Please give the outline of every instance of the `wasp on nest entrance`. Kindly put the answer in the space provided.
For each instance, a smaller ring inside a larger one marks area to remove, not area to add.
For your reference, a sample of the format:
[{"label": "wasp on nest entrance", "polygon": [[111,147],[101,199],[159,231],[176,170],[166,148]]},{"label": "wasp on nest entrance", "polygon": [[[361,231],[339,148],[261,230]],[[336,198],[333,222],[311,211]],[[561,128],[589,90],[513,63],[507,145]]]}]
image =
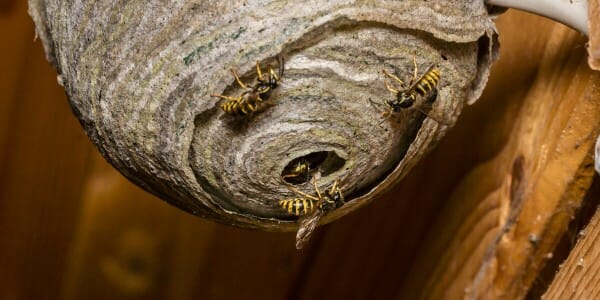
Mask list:
[{"label": "wasp on nest entrance", "polygon": [[281,178],[287,183],[297,185],[309,182],[317,170],[322,176],[326,176],[335,172],[342,168],[345,164],[345,160],[339,156],[333,151],[320,151],[318,152],[313,152],[307,155],[295,158],[287,164],[281,173]]}]

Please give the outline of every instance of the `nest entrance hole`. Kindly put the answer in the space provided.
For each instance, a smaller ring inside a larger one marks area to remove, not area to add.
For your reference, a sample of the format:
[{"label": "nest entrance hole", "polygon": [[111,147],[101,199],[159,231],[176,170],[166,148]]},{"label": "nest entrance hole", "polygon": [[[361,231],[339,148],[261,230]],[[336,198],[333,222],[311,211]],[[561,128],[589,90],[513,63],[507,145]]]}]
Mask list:
[{"label": "nest entrance hole", "polygon": [[326,176],[335,172],[342,168],[345,164],[346,160],[337,155],[334,151],[319,151],[310,153],[304,156],[298,157],[292,160],[286,165],[281,173],[281,177],[288,183],[296,185],[311,181],[316,172],[320,172],[322,176]]}]

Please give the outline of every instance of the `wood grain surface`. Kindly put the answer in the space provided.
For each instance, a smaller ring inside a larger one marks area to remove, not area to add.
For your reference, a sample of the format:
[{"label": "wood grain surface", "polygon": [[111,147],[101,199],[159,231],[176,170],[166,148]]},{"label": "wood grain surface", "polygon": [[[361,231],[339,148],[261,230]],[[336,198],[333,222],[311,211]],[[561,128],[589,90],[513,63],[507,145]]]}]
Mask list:
[{"label": "wood grain surface", "polygon": [[591,69],[600,70],[600,1],[596,0],[592,0],[588,2],[589,36],[589,42],[587,46],[589,58],[588,61]]},{"label": "wood grain surface", "polygon": [[407,281],[400,298],[453,299],[518,299],[524,297],[539,271],[553,254],[554,248],[566,230],[568,223],[580,205],[594,175],[591,155],[595,138],[600,129],[600,91],[597,86],[600,74],[591,71],[586,64],[583,37],[564,26],[518,13],[514,13],[498,21],[502,36],[503,56],[497,63],[483,101],[495,101],[498,114],[503,118],[497,127],[482,133],[497,141],[499,151],[486,160],[474,165],[453,192],[446,206],[434,225],[412,270],[416,275]]},{"label": "wood grain surface", "polygon": [[[575,234],[579,239],[566,260],[559,265],[557,274],[546,292],[541,299],[596,299],[600,298],[600,261],[599,259],[600,249],[597,244],[600,242],[600,211],[597,206],[592,208],[592,211],[595,207],[595,213],[587,226]],[[596,197],[600,194],[600,180],[593,187]]]},{"label": "wood grain surface", "polygon": [[[38,42],[33,42],[33,27],[24,1],[17,1],[13,8],[0,15],[1,50],[0,63],[0,142],[0,299],[391,299],[438,299],[523,297],[591,182],[591,146],[598,133],[599,95],[594,84],[600,77],[587,68],[583,38],[562,26],[525,13],[509,12],[498,19],[502,45],[501,54],[484,97],[464,112],[457,125],[440,144],[401,184],[372,204],[319,230],[308,248],[299,252],[294,249],[294,234],[271,233],[238,229],[198,219],[164,203],[127,181],[101,158],[86,137],[73,115]],[[585,253],[585,270],[593,257]]]},{"label": "wood grain surface", "polygon": [[68,258],[65,254],[69,249],[81,202],[81,191],[89,170],[88,164],[93,150],[70,111],[64,96],[64,92],[56,83],[56,73],[47,63],[39,45],[33,43],[33,25],[26,13],[26,4],[19,0],[13,9],[0,16],[0,35],[2,39],[0,66],[0,89],[2,93],[0,104],[0,235],[0,263],[2,267],[0,274],[0,299],[57,299],[62,278]]}]

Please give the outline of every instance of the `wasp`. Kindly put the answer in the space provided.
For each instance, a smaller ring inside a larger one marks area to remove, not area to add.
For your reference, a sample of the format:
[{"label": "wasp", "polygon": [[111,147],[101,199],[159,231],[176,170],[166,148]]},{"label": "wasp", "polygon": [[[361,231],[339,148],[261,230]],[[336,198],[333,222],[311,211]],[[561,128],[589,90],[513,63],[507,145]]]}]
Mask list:
[{"label": "wasp", "polygon": [[296,248],[301,250],[309,239],[312,233],[317,226],[321,217],[344,204],[345,201],[337,179],[332,186],[323,193],[321,193],[316,183],[315,177],[313,177],[313,186],[317,195],[310,195],[298,190],[294,187],[288,186],[289,189],[300,196],[299,198],[285,199],[279,201],[280,206],[289,213],[300,217],[300,223],[296,238]]},{"label": "wasp", "polygon": [[294,165],[290,168],[286,168],[281,176],[284,181],[292,183],[301,183],[309,180],[310,174],[312,172],[310,162],[306,159],[301,159]]},{"label": "wasp", "polygon": [[448,124],[432,116],[423,110],[424,106],[434,101],[437,96],[437,88],[440,78],[440,70],[434,66],[429,67],[424,74],[418,77],[418,70],[416,62],[416,57],[413,57],[414,72],[409,84],[405,86],[403,81],[398,77],[383,69],[382,73],[400,84],[401,89],[396,88],[386,81],[384,81],[387,89],[395,95],[395,99],[389,99],[384,102],[389,107],[389,111],[383,113],[383,117],[387,117],[392,115],[392,113],[412,108],[416,109],[441,124],[447,125]]},{"label": "wasp", "polygon": [[212,97],[217,97],[227,100],[220,105],[223,111],[228,114],[236,116],[241,115],[248,115],[258,110],[260,105],[265,101],[267,101],[271,95],[273,90],[278,87],[283,74],[284,67],[283,58],[278,56],[279,70],[277,74],[269,64],[268,69],[268,73],[264,75],[257,60],[256,62],[257,82],[251,86],[242,81],[236,71],[232,67],[231,71],[238,85],[245,90],[238,97],[234,97],[217,94],[211,94]]},{"label": "wasp", "polygon": [[318,172],[321,165],[327,160],[328,154],[324,154],[322,151],[318,153],[312,153],[303,157],[292,160],[284,169],[281,174],[281,177],[285,182],[293,184],[299,184],[307,182]]}]

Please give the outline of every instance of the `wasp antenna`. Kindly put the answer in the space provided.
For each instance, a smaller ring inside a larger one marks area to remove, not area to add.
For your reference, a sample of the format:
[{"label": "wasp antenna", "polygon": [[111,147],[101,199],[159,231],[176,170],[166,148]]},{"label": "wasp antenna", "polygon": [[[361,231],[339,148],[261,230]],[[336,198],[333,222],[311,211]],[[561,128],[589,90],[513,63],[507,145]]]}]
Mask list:
[{"label": "wasp antenna", "polygon": [[217,97],[228,100],[236,101],[240,101],[240,98],[236,98],[228,96],[215,94],[211,94],[210,96],[213,97]]},{"label": "wasp antenna", "polygon": [[245,89],[246,89],[250,88],[240,79],[238,74],[237,73],[235,69],[232,68],[230,69],[232,73],[236,80],[236,81],[240,86],[241,87]]},{"label": "wasp antenna", "polygon": [[403,88],[405,87],[404,83],[400,78],[384,69],[382,71],[384,74],[385,75],[395,80],[400,83],[400,84]]},{"label": "wasp antenna", "polygon": [[409,86],[412,86],[413,84],[417,78],[418,73],[418,69],[416,61],[416,54],[417,53],[413,52],[413,65],[414,67],[413,76],[410,81]]},{"label": "wasp antenna", "polygon": [[399,93],[399,91],[393,88],[388,82],[384,81],[384,85],[385,84],[387,89],[391,92],[395,94]]},{"label": "wasp antenna", "polygon": [[286,187],[292,192],[307,198],[310,199],[317,201],[319,199],[311,195],[305,193],[292,186],[292,185],[286,182]]},{"label": "wasp antenna", "polygon": [[256,61],[256,66],[257,74],[259,81],[262,81],[263,80],[263,76],[262,71],[261,69],[258,61]]},{"label": "wasp antenna", "polygon": [[277,74],[269,64],[269,72],[271,77],[277,79],[275,80],[279,80],[280,79],[278,75]]},{"label": "wasp antenna", "polygon": [[339,182],[339,181],[340,180],[336,179],[333,184],[331,188],[332,193],[334,191],[335,191]]},{"label": "wasp antenna", "polygon": [[322,199],[322,196],[319,189],[317,184],[316,179],[317,178],[313,177],[312,183],[314,187],[319,199]]}]

